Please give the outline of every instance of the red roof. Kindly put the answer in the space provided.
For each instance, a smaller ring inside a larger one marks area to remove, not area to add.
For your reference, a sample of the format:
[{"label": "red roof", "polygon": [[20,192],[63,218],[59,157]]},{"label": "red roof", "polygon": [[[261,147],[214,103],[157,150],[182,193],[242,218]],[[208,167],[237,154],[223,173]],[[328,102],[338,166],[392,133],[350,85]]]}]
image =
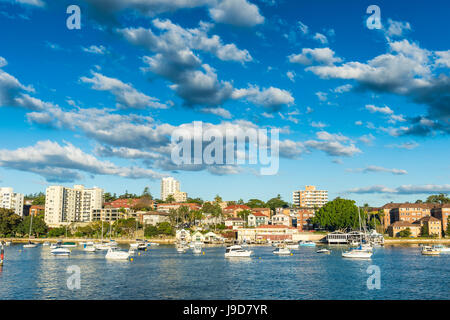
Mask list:
[{"label": "red roof", "polygon": [[296,228],[285,226],[287,225],[261,225],[256,228],[268,228],[266,229],[273,228],[271,229],[275,228],[279,228],[284,229],[288,228],[291,229],[291,228],[295,229]]},{"label": "red roof", "polygon": [[255,216],[263,217],[267,217],[267,216],[259,212],[253,212],[251,213]]}]

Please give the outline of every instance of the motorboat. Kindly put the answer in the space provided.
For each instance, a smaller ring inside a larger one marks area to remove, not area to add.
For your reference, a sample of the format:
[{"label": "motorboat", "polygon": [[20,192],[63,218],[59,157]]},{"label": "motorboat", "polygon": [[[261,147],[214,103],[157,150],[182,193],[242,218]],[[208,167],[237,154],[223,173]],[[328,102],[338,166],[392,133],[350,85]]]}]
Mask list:
[{"label": "motorboat", "polygon": [[159,246],[159,243],[154,242],[150,242],[149,244],[148,242],[148,246]]},{"label": "motorboat", "polygon": [[183,244],[177,244],[176,247],[177,252],[180,253],[185,253],[189,248],[189,247]]},{"label": "motorboat", "polygon": [[50,249],[54,249],[60,247],[61,247],[62,243],[61,239],[60,241],[59,239],[56,243],[52,243],[50,246]]},{"label": "motorboat", "polygon": [[438,250],[442,253],[450,253],[450,248],[448,247],[446,247],[442,245],[438,244],[439,245],[434,245],[433,244],[432,249],[437,250]]},{"label": "motorboat", "polygon": [[364,243],[360,245],[361,250],[364,250],[369,252],[373,252],[373,248],[370,244]]},{"label": "motorboat", "polygon": [[291,251],[286,247],[278,247],[277,249],[273,251],[273,254],[280,255],[291,255]]},{"label": "motorboat", "polygon": [[6,241],[5,244],[7,246],[9,246],[13,243],[10,241]]},{"label": "motorboat", "polygon": [[70,255],[71,251],[69,249],[62,247],[58,247],[56,248],[51,250],[51,254],[53,255],[66,256]]},{"label": "motorboat", "polygon": [[241,248],[243,247],[239,245],[233,245],[226,248],[225,256],[226,258],[231,257],[249,257],[252,255],[253,251],[249,250],[245,250]]},{"label": "motorboat", "polygon": [[83,251],[88,252],[95,252],[97,250],[93,244],[89,244],[85,243],[83,246]]},{"label": "motorboat", "polygon": [[342,253],[342,257],[346,258],[365,259],[370,259],[373,254],[372,252],[365,250],[360,246],[361,247],[359,247],[355,249],[351,249]]},{"label": "motorboat", "polygon": [[74,242],[65,242],[61,244],[61,247],[66,248],[72,248],[77,247],[77,244]]},{"label": "motorboat", "polygon": [[50,242],[47,241],[43,243],[43,246],[50,246]]},{"label": "motorboat", "polygon": [[299,244],[299,246],[308,247],[315,247],[316,245],[317,244],[311,241],[301,241]]},{"label": "motorboat", "polygon": [[113,260],[126,260],[129,258],[130,254],[129,252],[119,250],[114,247],[110,247],[107,252],[105,256],[106,259]]},{"label": "motorboat", "polygon": [[422,255],[434,255],[432,256],[440,255],[441,251],[432,247],[428,246],[423,246],[421,251]]},{"label": "motorboat", "polygon": [[22,248],[34,248],[38,246],[38,244],[30,241],[26,244],[22,246],[24,247]]},{"label": "motorboat", "polygon": [[109,241],[111,242],[102,242],[95,244],[94,243],[94,247],[98,250],[109,250],[111,248],[117,248],[117,243],[113,241]]},{"label": "motorboat", "polygon": [[330,254],[331,252],[331,251],[325,248],[321,248],[323,249],[320,249],[316,251],[317,253]]},{"label": "motorboat", "polygon": [[202,246],[198,244],[195,244],[193,248],[192,249],[194,254],[201,254],[202,252]]},{"label": "motorboat", "polygon": [[299,249],[299,244],[292,241],[287,241],[285,242],[286,248],[291,249]]}]

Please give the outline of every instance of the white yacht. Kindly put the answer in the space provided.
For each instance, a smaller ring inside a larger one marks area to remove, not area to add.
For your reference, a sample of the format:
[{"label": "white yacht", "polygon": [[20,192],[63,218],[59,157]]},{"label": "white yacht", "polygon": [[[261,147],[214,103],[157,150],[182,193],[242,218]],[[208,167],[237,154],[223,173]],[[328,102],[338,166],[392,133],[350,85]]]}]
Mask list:
[{"label": "white yacht", "polygon": [[448,247],[446,247],[440,244],[436,245],[434,245],[433,244],[432,249],[440,251],[442,253],[450,253],[450,248]]},{"label": "white yacht", "polygon": [[57,247],[57,248],[51,250],[51,254],[54,255],[66,256],[70,255],[71,251],[69,249],[61,247]]},{"label": "white yacht", "polygon": [[106,255],[105,258],[111,260],[126,260],[129,258],[130,254],[129,252],[119,250],[114,247],[110,247],[108,250]]},{"label": "white yacht", "polygon": [[273,251],[274,254],[279,255],[291,255],[291,251],[286,247],[280,247]]},{"label": "white yacht", "polygon": [[316,251],[317,253],[330,254],[331,252],[331,251],[325,248],[321,248],[323,249],[320,249]]},{"label": "white yacht", "polygon": [[22,248],[33,248],[37,247],[38,244],[36,243],[34,243],[30,241],[26,244],[22,246],[24,247]]},{"label": "white yacht", "polygon": [[372,258],[370,257],[374,254],[370,251],[368,251],[364,249],[360,246],[360,247],[353,249],[351,249],[342,253],[342,257],[346,258],[365,259]]},{"label": "white yacht", "polygon": [[91,244],[85,243],[83,246],[83,251],[88,252],[95,252],[97,250],[95,246],[94,247],[93,243]]},{"label": "white yacht", "polygon": [[192,249],[194,254],[201,254],[202,252],[202,246],[199,244],[195,244],[193,248]]},{"label": "white yacht", "polygon": [[312,241],[300,241],[299,246],[310,247],[315,247],[316,245],[317,244]]},{"label": "white yacht", "polygon": [[249,250],[245,250],[241,248],[243,247],[239,245],[233,245],[226,248],[225,257],[249,257],[252,255],[253,251]]},{"label": "white yacht", "polygon": [[432,256],[440,255],[441,251],[432,247],[428,246],[423,246],[421,251],[422,255],[434,255]]},{"label": "white yacht", "polygon": [[299,244],[292,241],[285,241],[286,248],[291,249],[299,249]]}]

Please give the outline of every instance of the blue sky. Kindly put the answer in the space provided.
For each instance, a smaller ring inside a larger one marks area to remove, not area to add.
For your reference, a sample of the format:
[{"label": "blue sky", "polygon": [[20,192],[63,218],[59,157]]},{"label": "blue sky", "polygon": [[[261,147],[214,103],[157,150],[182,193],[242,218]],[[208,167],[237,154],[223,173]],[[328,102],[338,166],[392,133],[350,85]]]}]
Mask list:
[{"label": "blue sky", "polygon": [[[45,0],[0,1],[0,184],[24,193],[38,192],[53,184],[99,186],[111,192],[141,192],[146,185],[158,197],[160,176],[171,175],[181,181],[181,187],[189,196],[211,199],[218,193],[226,200],[257,198],[266,200],[278,194],[290,202],[292,191],[311,184],[329,191],[330,199],[339,196],[378,206],[391,201],[413,201],[437,192],[450,192],[449,178],[450,54],[448,11],[450,6],[446,1],[379,1],[382,29],[370,29],[366,26],[368,1],[206,0],[185,1],[137,0],[131,3],[124,0],[49,1]],[[217,129],[280,128],[280,165],[277,175],[260,175],[256,165],[231,166],[209,165],[176,167],[170,160],[170,135],[177,128],[191,128],[193,121],[201,121],[208,127]],[[66,7],[76,3],[81,9],[81,30],[68,30]]]}]

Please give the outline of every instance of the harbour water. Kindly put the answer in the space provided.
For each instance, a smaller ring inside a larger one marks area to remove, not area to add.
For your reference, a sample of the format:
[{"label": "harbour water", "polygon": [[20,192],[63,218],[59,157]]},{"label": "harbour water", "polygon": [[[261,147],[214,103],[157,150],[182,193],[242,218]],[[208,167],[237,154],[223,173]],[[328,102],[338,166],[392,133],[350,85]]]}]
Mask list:
[{"label": "harbour water", "polygon": [[[174,246],[160,245],[133,257],[133,261],[106,261],[105,252],[87,253],[73,248],[70,257],[52,256],[48,247],[39,246],[33,249],[25,249],[19,244],[6,247],[6,259],[0,274],[0,299],[188,299],[286,299],[290,300],[313,299],[450,299],[450,253],[437,256],[422,256],[418,246],[389,246],[375,249],[371,260],[348,260],[341,257],[342,247],[331,247],[331,255],[316,253],[317,248],[305,247],[295,251],[293,256],[277,256],[272,253],[273,247],[266,246],[250,247],[254,252],[253,258],[224,259],[225,247],[205,247],[203,255],[194,255],[191,250],[183,254],[177,253]],[[73,265],[80,267],[80,289],[68,290],[67,280],[71,275],[66,269]],[[371,275],[366,272],[370,265],[378,266],[380,270],[380,289],[368,289],[367,280]]]}]

